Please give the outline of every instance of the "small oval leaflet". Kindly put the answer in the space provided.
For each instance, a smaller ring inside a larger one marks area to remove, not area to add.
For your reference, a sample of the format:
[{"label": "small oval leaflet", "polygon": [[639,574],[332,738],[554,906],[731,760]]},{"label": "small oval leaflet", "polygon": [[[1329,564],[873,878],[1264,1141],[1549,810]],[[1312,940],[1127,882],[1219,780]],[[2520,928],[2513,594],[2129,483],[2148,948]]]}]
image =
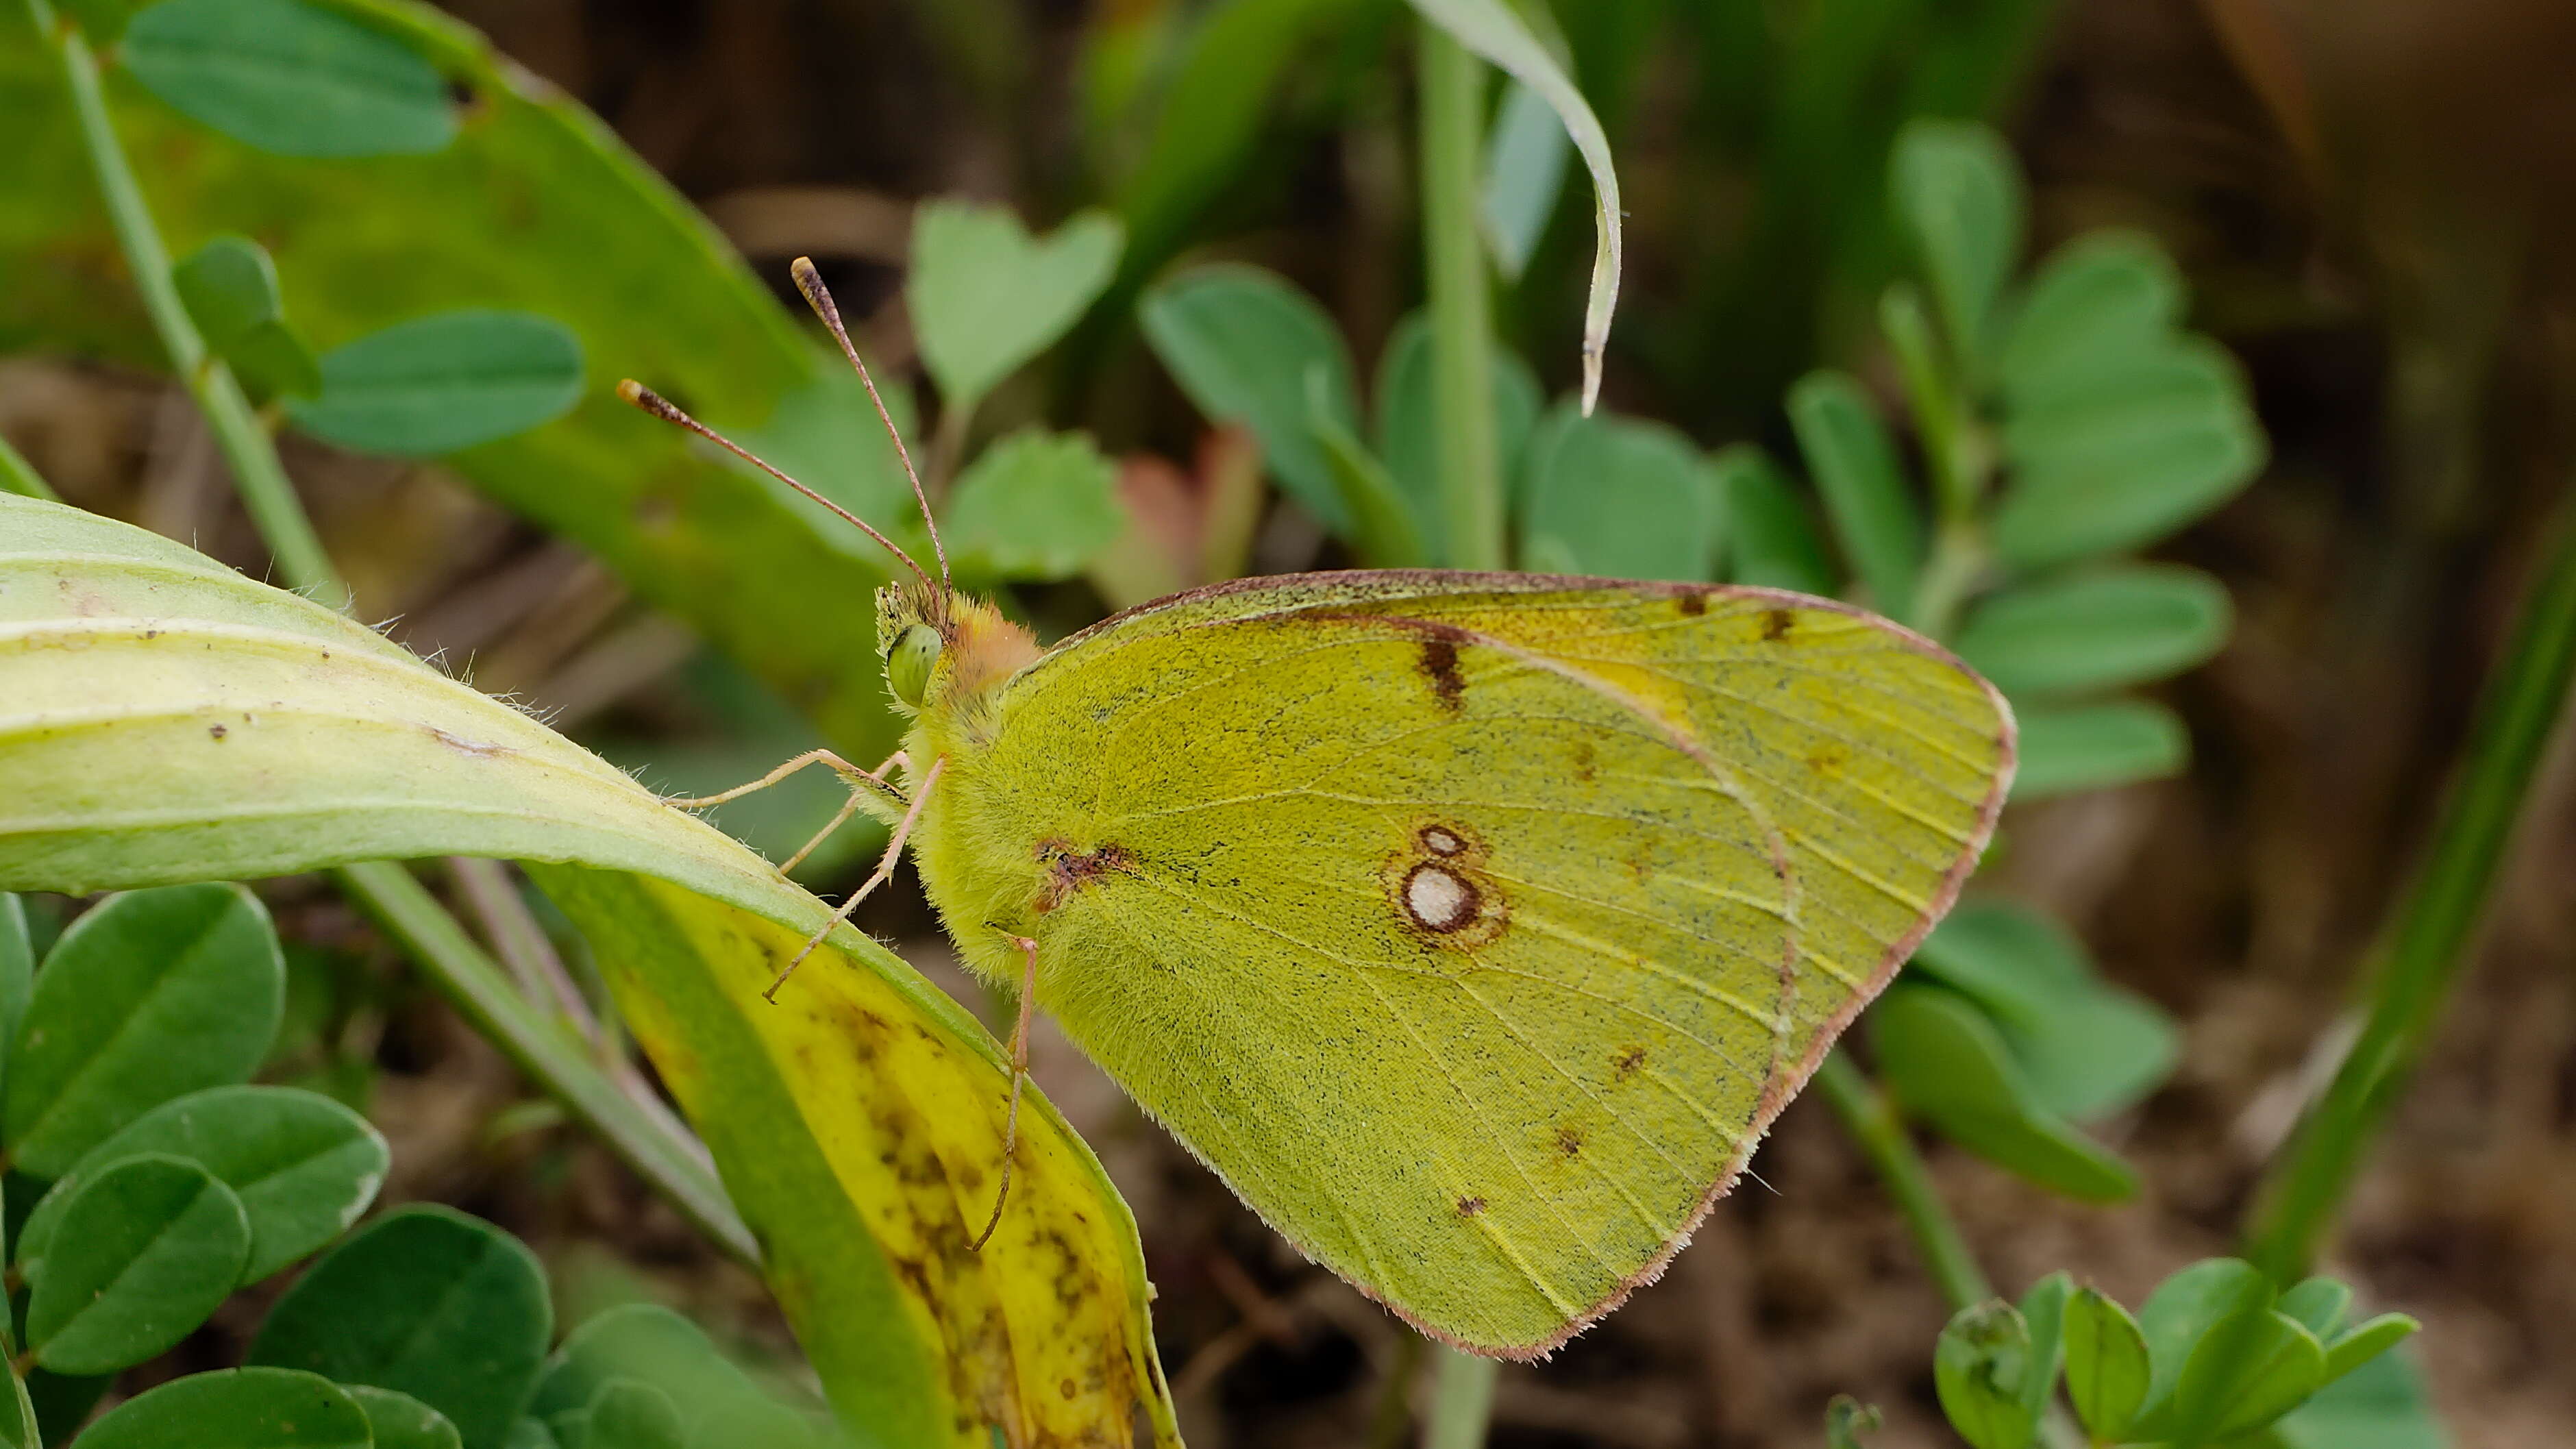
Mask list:
[{"label": "small oval leaflet", "polygon": [[368,1449],[372,1442],[367,1418],[346,1392],[319,1375],[275,1368],[246,1368],[189,1375],[156,1387],[116,1407],[80,1436],[81,1449]]},{"label": "small oval leaflet", "polygon": [[78,1376],[111,1373],[159,1355],[193,1331],[231,1294],[249,1250],[250,1228],[237,1198],[203,1168],[175,1157],[148,1154],[114,1165],[80,1189],[65,1213],[69,1229],[33,1275],[26,1323],[27,1339],[38,1364],[56,1373]]},{"label": "small oval leaflet", "polygon": [[569,329],[551,319],[523,312],[471,309],[438,314],[391,326],[333,349],[320,359],[320,396],[289,407],[297,427],[327,442],[358,451],[407,456],[435,456],[495,440],[550,421],[568,411],[581,396],[584,369],[581,343]]},{"label": "small oval leaflet", "polygon": [[135,16],[119,49],[126,68],[148,89],[180,112],[236,140],[276,154],[317,158],[420,154],[442,150],[457,134],[458,119],[442,77],[429,61],[391,36],[339,14],[293,0],[167,0]]}]

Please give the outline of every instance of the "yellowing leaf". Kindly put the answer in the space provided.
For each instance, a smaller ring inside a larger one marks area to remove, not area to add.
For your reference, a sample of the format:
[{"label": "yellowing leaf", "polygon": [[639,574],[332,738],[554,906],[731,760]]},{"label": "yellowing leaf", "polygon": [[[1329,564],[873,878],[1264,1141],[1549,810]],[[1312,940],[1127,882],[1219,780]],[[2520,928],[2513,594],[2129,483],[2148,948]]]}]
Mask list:
[{"label": "yellowing leaf", "polygon": [[965,1246],[990,1209],[1009,1078],[999,1047],[968,1015],[883,948],[845,927],[770,1008],[757,991],[828,912],[752,854],[526,716],[455,683],[338,614],[243,578],[177,544],[64,506],[0,497],[0,889],[70,891],[292,873],[358,860],[468,853],[524,858],[596,944],[625,1014],[708,1143],[729,1191],[766,1246],[768,1276],[843,1418],[893,1445],[1124,1441],[1140,1406],[1163,1442],[1177,1442],[1144,1311],[1148,1289],[1132,1221],[1087,1148],[1033,1091],[1021,1116],[1011,1214],[980,1254]]}]

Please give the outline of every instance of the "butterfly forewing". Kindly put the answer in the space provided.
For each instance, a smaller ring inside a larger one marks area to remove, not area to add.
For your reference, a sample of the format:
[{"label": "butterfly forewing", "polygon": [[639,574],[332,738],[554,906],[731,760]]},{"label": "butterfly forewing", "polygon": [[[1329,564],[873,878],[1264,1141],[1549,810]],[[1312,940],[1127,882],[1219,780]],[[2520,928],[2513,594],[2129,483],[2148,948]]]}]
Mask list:
[{"label": "butterfly forewing", "polygon": [[1478,1350],[1526,1355],[1552,1347],[1660,1269],[1839,1030],[1946,905],[1988,835],[2010,765],[2009,718],[1984,683],[1917,638],[1837,606],[1772,593],[1490,576],[1344,574],[1225,590],[1126,617],[1056,650],[1005,690],[985,746],[961,762],[923,855],[925,875],[947,915],[1020,922],[1041,942],[1041,1000],[1071,1036],[1286,1236],[1430,1333]]}]

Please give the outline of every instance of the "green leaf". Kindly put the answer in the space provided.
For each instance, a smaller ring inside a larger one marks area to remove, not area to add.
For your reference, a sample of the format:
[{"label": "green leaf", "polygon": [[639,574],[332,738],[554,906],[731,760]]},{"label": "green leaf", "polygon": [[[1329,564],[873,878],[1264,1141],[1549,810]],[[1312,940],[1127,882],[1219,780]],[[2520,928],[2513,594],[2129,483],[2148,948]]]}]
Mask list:
[{"label": "green leaf", "polygon": [[1873,606],[1903,623],[1911,613],[1924,552],[1924,525],[1888,435],[1859,384],[1841,372],[1824,370],[1809,374],[1790,390],[1788,411],[1802,451],[1848,561],[1868,592]]},{"label": "green leaf", "polygon": [[958,479],[943,520],[943,537],[960,573],[1010,579],[1056,580],[1076,574],[1123,532],[1127,517],[1116,496],[1116,466],[1100,453],[1087,433],[1052,434],[1032,427],[1013,434],[989,446]]},{"label": "green leaf", "polygon": [[1325,379],[1324,412],[1350,432],[1358,431],[1358,408],[1350,361],[1337,328],[1321,308],[1285,280],[1258,268],[1224,263],[1185,271],[1150,290],[1140,303],[1139,318],[1149,344],[1183,390],[1210,421],[1243,421],[1260,437],[1272,477],[1335,535],[1346,535],[1352,524],[1326,459],[1310,428],[1309,374],[1320,367]]},{"label": "green leaf", "polygon": [[2421,1373],[2406,1354],[2388,1353],[2374,1359],[2349,1375],[2327,1385],[2305,1404],[2276,1423],[2272,1431],[2284,1449],[2450,1449],[2452,1441],[2436,1416]]},{"label": "green leaf", "polygon": [[[1436,402],[1430,322],[1427,312],[1417,309],[1399,320],[1380,355],[1372,391],[1378,451],[1408,509],[1428,560],[1446,558],[1445,523],[1439,497],[1441,429]],[[1540,385],[1527,361],[1498,341],[1494,345],[1492,368],[1497,465],[1517,499],[1526,494],[1526,458],[1544,401]]]},{"label": "green leaf", "polygon": [[1993,1025],[1966,1000],[1942,988],[1899,981],[1868,1015],[1879,1065],[1891,1089],[1909,1107],[1967,1149],[2031,1181],[2079,1200],[2113,1202],[2134,1196],[2138,1181],[2127,1165],[2033,1103]]},{"label": "green leaf", "polygon": [[2189,736],[2181,720],[2168,708],[2148,701],[2122,700],[2099,705],[2068,707],[2033,707],[2018,712],[2020,763],[2013,787],[2014,798],[2022,800],[2100,789],[2177,775],[2189,764]]},{"label": "green leaf", "polygon": [[1702,581],[1713,578],[1717,536],[1716,500],[1701,455],[1689,440],[1667,426],[1624,417],[1580,417],[1568,405],[1533,442],[1521,528],[1521,552],[1533,564],[1546,551],[1556,570],[1620,578]]},{"label": "green leaf", "polygon": [[1883,1427],[1883,1416],[1874,1406],[1866,1405],[1846,1395],[1837,1394],[1828,1404],[1826,1414],[1826,1433],[1827,1449],[1861,1449],[1860,1436]]},{"label": "green leaf", "polygon": [[2121,1440],[2145,1402],[2152,1376],[2147,1344],[2135,1320],[2115,1301],[2090,1286],[2078,1290],[2066,1307],[2064,1330],[2066,1388],[2079,1420],[2098,1443]]},{"label": "green leaf", "polygon": [[2326,1345],[2325,1378],[2330,1381],[2352,1374],[2363,1365],[2379,1357],[2419,1331],[2422,1326],[2416,1319],[2401,1313],[2389,1313],[2376,1316],[2331,1339]]},{"label": "green leaf", "polygon": [[813,1442],[813,1431],[803,1418],[767,1396],[744,1372],[723,1358],[696,1325],[659,1305],[631,1304],[599,1313],[570,1335],[551,1360],[526,1412],[543,1420],[577,1414],[587,1426],[596,1396],[613,1380],[637,1381],[662,1388],[677,1408],[690,1449],[798,1449]]},{"label": "green leaf", "polygon": [[1729,575],[1734,582],[1820,595],[1835,593],[1834,573],[1806,509],[1767,452],[1753,444],[1737,444],[1717,451],[1710,462],[1724,517],[1722,532],[1731,560]]},{"label": "green leaf", "polygon": [[523,1418],[513,1423],[503,1449],[559,1449],[558,1441],[546,1423],[535,1418]]},{"label": "green leaf", "polygon": [[1373,567],[1419,567],[1431,562],[1424,549],[1415,515],[1386,466],[1330,414],[1325,371],[1318,367],[1309,374],[1311,412],[1308,426],[1332,470],[1345,512],[1352,520],[1351,543],[1363,562]]},{"label": "green leaf", "polygon": [[2204,663],[2224,646],[2232,623],[2226,586],[2200,571],[2175,566],[2131,564],[2017,585],[1981,599],[1951,643],[1963,659],[2014,698],[2105,690],[2158,680]]},{"label": "green leaf", "polygon": [[1591,174],[1595,191],[1596,256],[1591,275],[1584,330],[1581,405],[1586,416],[1592,411],[1599,391],[1601,367],[1621,279],[1622,211],[1619,188],[1606,135],[1572,78],[1514,10],[1500,0],[1410,0],[1416,10],[1464,46],[1538,94],[1553,108]]},{"label": "green leaf", "polygon": [[[298,873],[344,860],[476,854],[532,860],[538,882],[586,934],[626,1021],[712,1152],[730,1195],[761,1238],[786,1316],[842,1417],[900,1443],[1008,1420],[1069,1441],[1127,1434],[1140,1407],[1163,1444],[1174,1441],[1170,1401],[1155,1374],[1143,1262],[1131,1217],[1088,1150],[1034,1088],[1020,1102],[1019,1159],[1002,1231],[978,1253],[942,1260],[940,1287],[898,1270],[887,1246],[961,1240],[981,1226],[1010,1094],[1009,1058],[964,1010],[859,931],[841,929],[797,978],[794,1011],[758,1001],[774,972],[831,914],[751,853],[517,711],[444,678],[356,623],[297,597],[253,583],[164,538],[58,505],[6,498],[0,517],[0,891]],[[259,725],[212,741],[204,721],[239,689],[263,701]]]},{"label": "green leaf", "polygon": [[375,1449],[461,1449],[461,1438],[454,1424],[441,1413],[409,1395],[370,1385],[350,1384],[343,1390],[365,1415]]},{"label": "green leaf", "polygon": [[658,1387],[634,1379],[615,1379],[602,1386],[588,1408],[584,1449],[683,1449],[685,1437],[678,1411],[669,1396]]},{"label": "green leaf", "polygon": [[14,894],[0,893],[0,1087],[4,1087],[6,1070],[14,1060],[19,1031],[29,1005],[33,987],[34,953],[24,902]]},{"label": "green leaf", "polygon": [[2261,1429],[2308,1398],[2324,1380],[2325,1356],[2315,1337],[2293,1319],[2267,1308],[2233,1315],[2210,1327],[2194,1348],[2174,1384],[2166,1435],[2190,1445]]},{"label": "green leaf", "polygon": [[195,1162],[228,1186],[241,1202],[253,1235],[241,1282],[259,1282],[337,1238],[371,1203],[389,1165],[388,1145],[364,1118],[329,1098],[293,1088],[232,1086],[208,1089],[168,1102],[143,1115],[91,1150],[38,1204],[20,1232],[18,1255],[27,1261],[43,1258],[81,1181],[109,1163],[140,1154],[164,1154]]},{"label": "green leaf", "polygon": [[2024,397],[2048,391],[2068,378],[2112,372],[2162,343],[2180,321],[2185,291],[2179,271],[2159,244],[2138,233],[2108,230],[2083,235],[2054,252],[2031,280],[2012,317],[2000,358],[2000,381],[2007,397]]},{"label": "green leaf", "polygon": [[488,1224],[442,1207],[415,1204],[381,1217],[320,1259],[277,1300],[250,1350],[249,1363],[313,1371],[340,1383],[373,1385],[409,1395],[451,1419],[467,1449],[498,1449],[536,1381],[553,1325],[545,1278],[534,1256],[512,1236]]},{"label": "green leaf", "polygon": [[165,0],[133,17],[119,49],[124,65],[144,86],[178,111],[247,145],[281,155],[303,157],[361,157],[436,152],[457,134],[458,120],[439,70],[398,39],[348,17],[296,0]]},{"label": "green leaf", "polygon": [[25,1378],[13,1368],[9,1372],[9,1403],[0,1407],[0,1449],[41,1449],[43,1442],[41,1429]]},{"label": "green leaf", "polygon": [[2164,1080],[2179,1056],[2180,1034],[2170,1019],[2150,1002],[2100,981],[2082,945],[2062,925],[2034,911],[2001,899],[1962,902],[1918,948],[1912,964],[1974,1000],[2001,1033],[2036,1102],[2051,1113],[2079,1120],[2102,1117],[2134,1105]]},{"label": "green leaf", "polygon": [[79,1449],[370,1449],[373,1443],[366,1415],[344,1390],[313,1374],[257,1367],[192,1374],[167,1382],[117,1406],[79,1436]]},{"label": "green leaf", "polygon": [[2024,204],[2020,169],[1999,134],[1975,122],[1917,119],[1900,131],[1891,158],[1892,205],[1928,284],[1963,372],[1974,375],[1989,341],[1997,301],[2021,248]]},{"label": "green leaf", "polygon": [[1950,1320],[1936,1343],[1934,1366],[1936,1392],[1949,1423],[1975,1449],[2029,1449],[2037,1428],[2037,1415],[2031,1406],[2028,1385],[2037,1375],[2029,1327],[2015,1307],[1999,1299],[1965,1308]]},{"label": "green leaf", "polygon": [[583,358],[579,338],[559,322],[529,313],[476,309],[442,313],[389,327],[337,347],[321,358],[319,396],[289,405],[296,426],[323,440],[352,450],[407,456],[447,454],[537,427],[562,415],[578,401],[583,391]]},{"label": "green leaf", "polygon": [[213,238],[173,268],[172,279],[187,310],[210,348],[260,393],[310,395],[321,387],[318,366],[302,341],[286,323],[273,262],[264,249],[243,236],[228,234]]},{"label": "green leaf", "polygon": [[[2152,1377],[2148,1400],[2148,1416],[2159,1417],[2170,1407],[2168,1401],[2187,1361],[2206,1334],[2219,1324],[2268,1311],[2276,1293],[2271,1283],[2262,1273],[2240,1259],[2205,1259],[2169,1275],[2149,1297],[2138,1315],[2138,1324],[2149,1351]],[[2132,1427],[2141,1431],[2151,1426],[2142,1422]]]},{"label": "green leaf", "polygon": [[1083,212],[1043,240],[1033,240],[1014,213],[1005,207],[954,200],[925,201],[915,212],[906,300],[924,363],[938,384],[945,407],[971,414],[986,393],[1061,337],[1104,290],[1114,275],[1125,238],[1120,222],[1102,211]]},{"label": "green leaf", "polygon": [[36,1362],[56,1374],[108,1374],[158,1356],[203,1323],[234,1289],[249,1248],[249,1224],[235,1196],[201,1166],[168,1155],[146,1155],[104,1167],[82,1186],[63,1211],[64,1229],[41,1262],[30,1264],[26,1340]]},{"label": "green leaf", "polygon": [[2036,1423],[2054,1397],[2065,1357],[2064,1332],[2067,1308],[2074,1286],[2070,1275],[2061,1270],[2042,1278],[2026,1291],[2017,1308],[2027,1326],[2031,1347],[2029,1370],[2023,1377],[2024,1405]]},{"label": "green leaf", "polygon": [[1507,282],[1519,280],[1555,211],[1571,146],[1570,136],[1544,96],[1516,79],[1507,86],[1487,143],[1484,178],[1479,201],[1479,221],[1498,272]]},{"label": "green leaf", "polygon": [[[195,1090],[244,1080],[262,1061],[282,1015],[285,971],[266,909],[242,887],[208,884],[128,893],[105,901],[77,920],[58,942],[36,980],[0,1110],[0,1138],[10,1143],[15,1166],[39,1177],[60,1178],[88,1151],[151,1108]],[[196,731],[232,728],[212,712]]]},{"label": "green leaf", "polygon": [[2322,1275],[2310,1277],[2281,1293],[2274,1306],[2278,1311],[2299,1322],[2331,1348],[2338,1332],[2343,1326],[2352,1298],[2352,1289],[2337,1280]]},{"label": "green leaf", "polygon": [[2170,340],[2092,372],[2044,375],[2008,397],[2002,444],[2012,477],[1993,516],[1992,539],[2000,557],[2015,568],[2032,569],[2090,555],[2131,550],[2153,543],[2225,503],[2258,475],[2267,449],[2233,358],[2204,338]]},{"label": "green leaf", "polygon": [[548,1362],[525,1412],[540,1419],[588,1407],[608,1382],[620,1378],[679,1387],[684,1401],[703,1412],[706,1398],[750,1386],[748,1379],[720,1356],[702,1328],[658,1303],[620,1305],[599,1313],[571,1332]]}]

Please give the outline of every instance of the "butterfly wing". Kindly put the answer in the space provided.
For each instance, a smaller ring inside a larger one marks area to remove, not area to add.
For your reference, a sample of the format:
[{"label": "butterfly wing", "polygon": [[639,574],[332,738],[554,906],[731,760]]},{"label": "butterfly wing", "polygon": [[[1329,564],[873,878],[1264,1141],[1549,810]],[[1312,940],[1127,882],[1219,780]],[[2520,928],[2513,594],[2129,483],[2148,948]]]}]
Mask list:
[{"label": "butterfly wing", "polygon": [[1469,1349],[1526,1358],[1550,1350],[1659,1273],[1835,1039],[1947,907],[1990,836],[2012,770],[2013,726],[2000,696],[1940,649],[1881,620],[1826,601],[1760,590],[1412,571],[1251,581],[1147,607],[1061,645],[1008,684],[957,769],[923,857],[924,878],[963,940],[981,918],[1040,940],[1040,1000],[1079,1044],[1288,1239],[1429,1333]]}]

